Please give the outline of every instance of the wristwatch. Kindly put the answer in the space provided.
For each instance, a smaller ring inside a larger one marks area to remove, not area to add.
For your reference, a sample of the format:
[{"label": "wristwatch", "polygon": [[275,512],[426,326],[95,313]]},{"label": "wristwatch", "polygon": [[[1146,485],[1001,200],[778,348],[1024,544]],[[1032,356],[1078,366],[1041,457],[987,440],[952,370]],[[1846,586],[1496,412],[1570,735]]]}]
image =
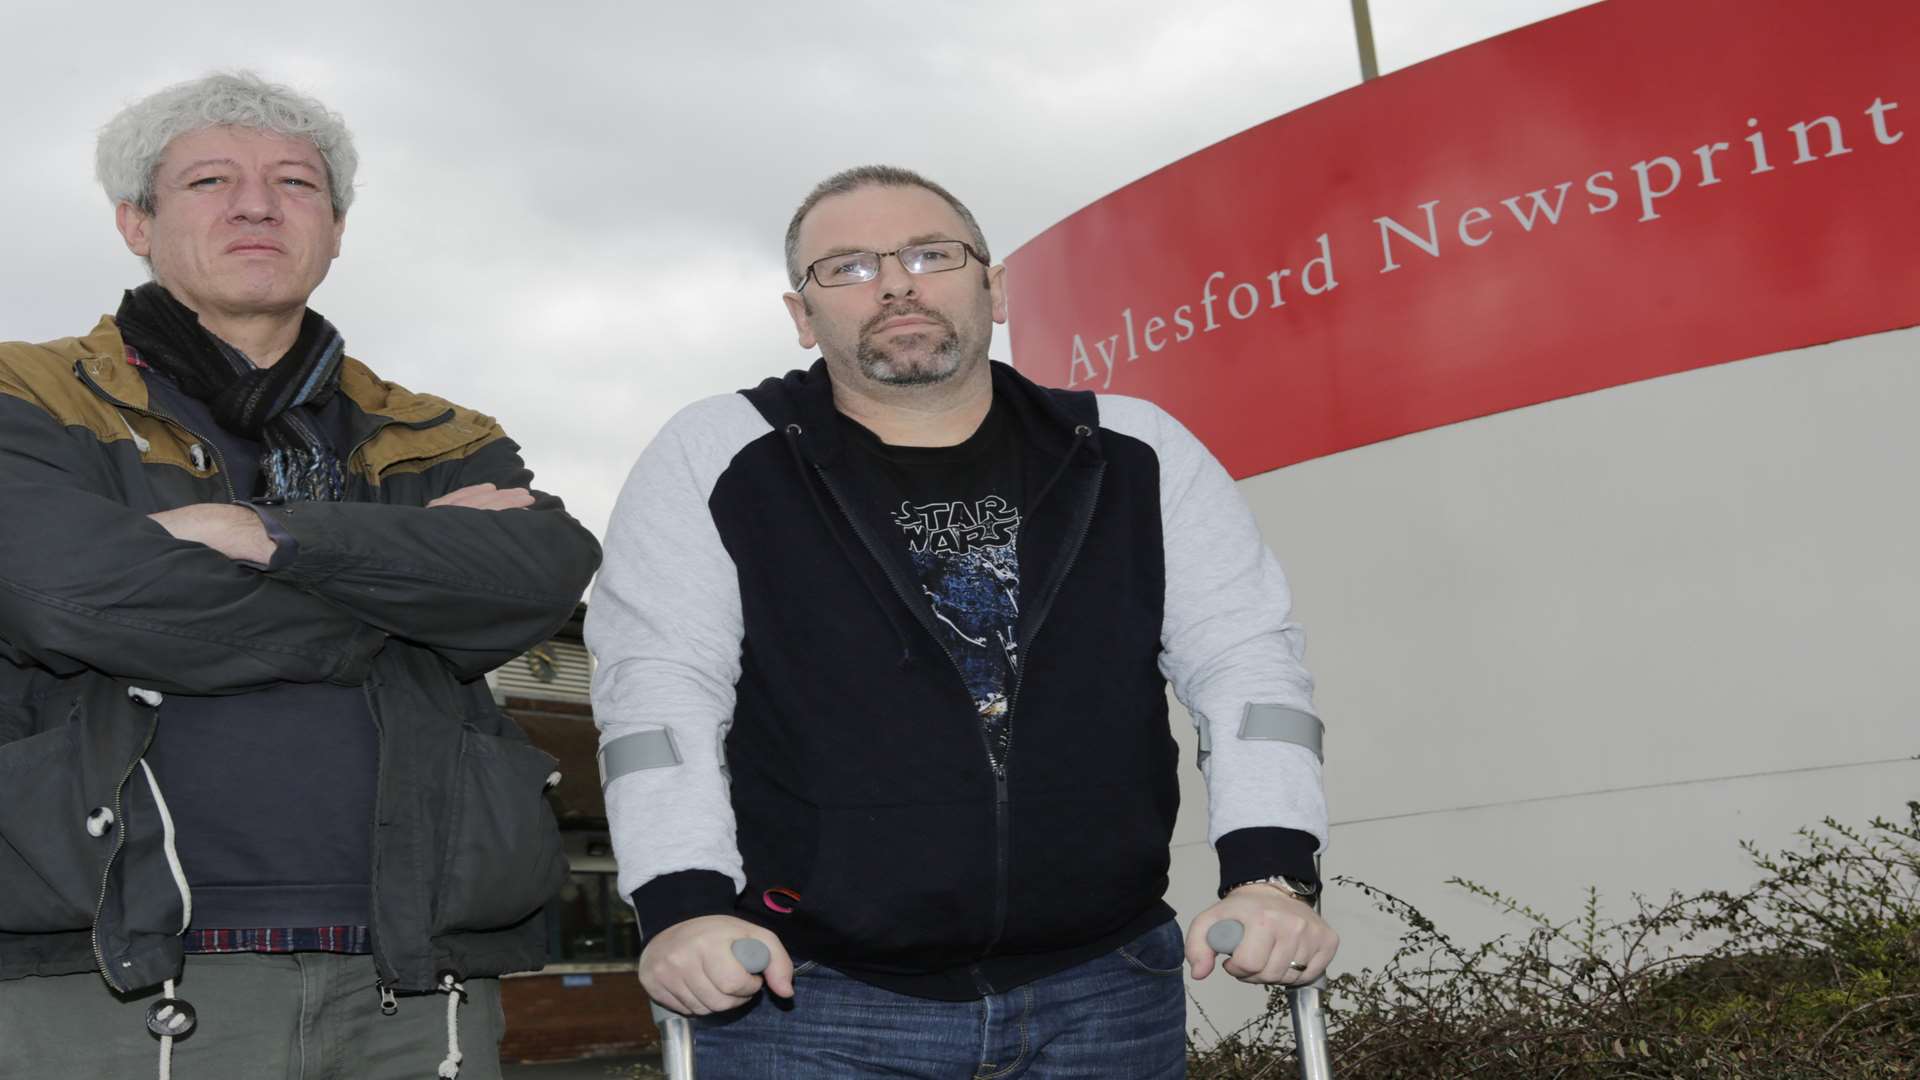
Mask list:
[{"label": "wristwatch", "polygon": [[1310,902],[1317,896],[1321,888],[1320,884],[1282,875],[1253,879],[1235,884],[1221,891],[1218,897],[1223,898],[1229,893],[1245,885],[1260,884],[1269,885],[1285,891],[1300,900]]}]

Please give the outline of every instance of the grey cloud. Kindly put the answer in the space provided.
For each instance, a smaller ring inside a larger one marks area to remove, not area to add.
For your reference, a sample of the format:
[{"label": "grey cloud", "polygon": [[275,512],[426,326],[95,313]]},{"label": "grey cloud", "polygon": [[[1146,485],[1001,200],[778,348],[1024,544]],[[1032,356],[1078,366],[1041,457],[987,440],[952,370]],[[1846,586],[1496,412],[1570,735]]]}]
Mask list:
[{"label": "grey cloud", "polygon": [[[544,486],[565,496],[591,528],[602,529],[631,460],[669,414],[691,400],[808,363],[781,308],[780,237],[791,209],[819,177],[854,163],[888,160],[937,176],[972,205],[1001,254],[1104,193],[1251,125],[1350,86],[1357,79],[1346,0],[1168,5],[1161,1],[948,4],[337,4],[317,9],[221,2],[174,10],[112,1],[9,12],[8,39],[21,43],[0,73],[9,148],[0,177],[0,337],[45,338],[82,332],[143,274],[122,246],[91,174],[91,134],[123,101],[216,67],[248,67],[311,91],[347,116],[363,151],[362,183],[341,258],[313,303],[343,329],[351,349],[387,378],[496,414],[523,445]],[[1400,65],[1419,58],[1420,43],[1495,33],[1574,5],[1554,0],[1373,0],[1384,50]]]}]

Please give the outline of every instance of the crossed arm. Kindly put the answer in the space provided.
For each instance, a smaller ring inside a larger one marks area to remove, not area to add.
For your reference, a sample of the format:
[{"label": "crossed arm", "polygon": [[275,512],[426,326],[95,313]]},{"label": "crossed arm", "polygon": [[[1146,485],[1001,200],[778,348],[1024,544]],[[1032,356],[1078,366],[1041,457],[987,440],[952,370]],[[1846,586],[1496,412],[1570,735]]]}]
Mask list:
[{"label": "crossed arm", "polygon": [[[270,564],[278,550],[278,545],[266,528],[260,515],[247,507],[230,504],[206,503],[190,505],[146,515],[176,539],[205,545],[236,562],[264,567]],[[514,488],[502,490],[492,483],[481,483],[458,489],[427,503],[426,507],[461,506],[484,510],[524,509],[533,506],[534,498],[529,490]]]},{"label": "crossed arm", "polygon": [[301,504],[269,510],[298,546],[288,566],[265,572],[277,549],[253,508],[205,503],[144,515],[101,492],[113,489],[87,434],[62,428],[42,409],[15,396],[0,394],[0,504],[18,510],[0,533],[0,654],[65,674],[89,668],[174,693],[235,693],[281,682],[359,683],[389,636],[433,648],[464,678],[475,677],[542,639],[564,622],[598,561],[598,545],[551,497],[537,493],[512,441],[498,437],[445,474],[449,489],[423,505]]},{"label": "crossed arm", "polygon": [[[251,507],[226,503],[200,503],[145,515],[176,539],[209,547],[235,562],[265,569],[273,562],[281,547],[268,530],[261,515]],[[518,488],[501,489],[491,482],[468,485],[427,502],[426,507],[459,506],[482,510],[526,509],[534,505],[535,499],[530,490]]]},{"label": "crossed arm", "polygon": [[9,516],[0,530],[0,654],[17,663],[35,663],[61,676],[92,669],[155,689],[190,694],[222,694],[261,688],[280,682],[359,684],[385,638],[338,605],[241,567],[206,546],[175,541],[162,526],[112,497],[116,486],[85,431],[64,428],[34,403],[0,393],[0,504]]}]

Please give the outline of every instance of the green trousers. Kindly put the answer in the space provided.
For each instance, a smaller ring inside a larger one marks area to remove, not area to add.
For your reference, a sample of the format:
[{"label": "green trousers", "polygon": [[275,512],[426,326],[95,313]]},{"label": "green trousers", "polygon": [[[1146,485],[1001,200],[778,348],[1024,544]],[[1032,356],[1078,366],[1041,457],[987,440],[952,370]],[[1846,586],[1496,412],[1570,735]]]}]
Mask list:
[{"label": "green trousers", "polygon": [[[172,1080],[434,1080],[449,1050],[448,994],[399,995],[394,1015],[384,1015],[371,957],[318,953],[189,955],[174,995],[192,1006],[197,1020],[191,1033],[174,1040],[170,1064]],[[113,993],[96,973],[0,980],[0,1080],[129,1080],[160,1076],[161,1040],[146,1027],[149,1007],[163,996],[159,988],[126,997]],[[498,980],[474,978],[465,984],[466,997],[455,1009],[460,1080],[501,1080],[498,1046],[504,1027]]]}]

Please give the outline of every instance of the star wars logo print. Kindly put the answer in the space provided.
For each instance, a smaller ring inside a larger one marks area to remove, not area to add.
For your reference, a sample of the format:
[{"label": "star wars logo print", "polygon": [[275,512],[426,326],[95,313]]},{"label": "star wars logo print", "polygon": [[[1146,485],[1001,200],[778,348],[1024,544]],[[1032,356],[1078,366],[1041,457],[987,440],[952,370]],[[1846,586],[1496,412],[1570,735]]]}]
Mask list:
[{"label": "star wars logo print", "polygon": [[907,536],[910,550],[915,554],[930,554],[946,557],[968,554],[978,548],[1002,548],[1011,544],[1020,521],[1019,513],[1000,496],[988,495],[971,506],[962,501],[936,502],[916,506],[903,502],[893,519]]}]

